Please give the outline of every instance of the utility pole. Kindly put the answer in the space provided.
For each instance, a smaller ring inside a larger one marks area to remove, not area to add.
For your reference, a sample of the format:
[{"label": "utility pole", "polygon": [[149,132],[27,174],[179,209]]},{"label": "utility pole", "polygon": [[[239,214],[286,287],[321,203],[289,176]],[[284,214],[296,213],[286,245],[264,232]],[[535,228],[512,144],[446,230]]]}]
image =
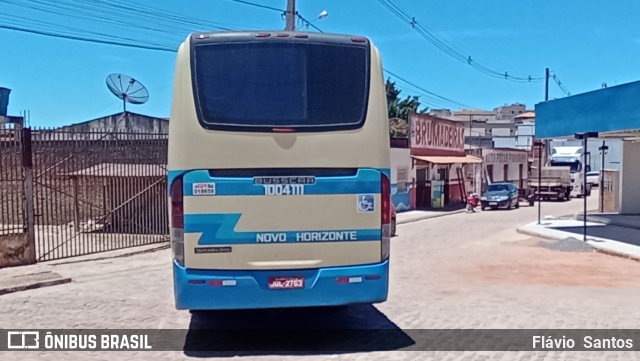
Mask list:
[{"label": "utility pole", "polygon": [[605,161],[605,157],[606,151],[610,148],[606,145],[606,141],[602,141],[602,146],[598,148],[600,150],[602,154],[601,163],[601,168],[600,172],[599,181],[600,207],[600,212],[604,214],[604,177]]},{"label": "utility pole", "polygon": [[549,91],[549,84],[550,72],[549,68],[546,68],[545,73],[545,101],[548,101]]},{"label": "utility pole", "polygon": [[587,240],[587,167],[587,159],[588,149],[587,151],[588,143],[588,134],[585,134],[583,142],[584,150],[584,160],[585,165],[583,169],[583,185],[582,189],[583,193],[583,215],[584,219],[583,224],[583,241],[586,242]]},{"label": "utility pole", "polygon": [[[547,141],[538,140],[534,141],[534,146],[537,146],[538,150],[538,192],[536,199],[538,203],[538,220],[537,224],[541,224],[541,189],[542,157],[542,149],[544,144],[544,146],[548,155],[549,151],[549,145]],[[550,72],[549,68],[545,68],[545,102],[548,101],[549,93],[549,84]]]},{"label": "utility pole", "polygon": [[[473,142],[472,141],[472,115],[470,112],[469,117],[469,140],[468,142],[470,151],[472,154],[476,154],[472,147]],[[474,162],[473,169],[473,188],[475,193],[478,193],[478,189],[477,178],[478,178],[476,165]],[[467,143],[466,140],[465,143]]]},{"label": "utility pole", "polygon": [[296,19],[296,0],[287,0],[286,21],[286,26],[285,30],[288,31],[295,31]]}]

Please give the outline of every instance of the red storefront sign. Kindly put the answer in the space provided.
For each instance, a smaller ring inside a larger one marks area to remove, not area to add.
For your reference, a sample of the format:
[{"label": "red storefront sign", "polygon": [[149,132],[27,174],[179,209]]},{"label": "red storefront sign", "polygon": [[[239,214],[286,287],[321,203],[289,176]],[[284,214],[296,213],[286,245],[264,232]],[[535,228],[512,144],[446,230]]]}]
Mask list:
[{"label": "red storefront sign", "polygon": [[462,123],[420,114],[411,113],[409,117],[411,130],[411,151],[412,155],[456,154],[464,153],[464,126]]}]

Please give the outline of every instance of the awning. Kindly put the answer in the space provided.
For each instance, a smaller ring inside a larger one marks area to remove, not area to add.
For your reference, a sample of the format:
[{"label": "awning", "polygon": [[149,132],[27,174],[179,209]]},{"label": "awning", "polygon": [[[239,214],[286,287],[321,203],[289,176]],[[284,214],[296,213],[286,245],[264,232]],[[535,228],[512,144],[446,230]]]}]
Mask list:
[{"label": "awning", "polygon": [[466,155],[464,156],[412,156],[413,159],[430,163],[435,164],[454,164],[458,163],[467,164],[479,164],[483,162],[483,158],[471,155]]}]

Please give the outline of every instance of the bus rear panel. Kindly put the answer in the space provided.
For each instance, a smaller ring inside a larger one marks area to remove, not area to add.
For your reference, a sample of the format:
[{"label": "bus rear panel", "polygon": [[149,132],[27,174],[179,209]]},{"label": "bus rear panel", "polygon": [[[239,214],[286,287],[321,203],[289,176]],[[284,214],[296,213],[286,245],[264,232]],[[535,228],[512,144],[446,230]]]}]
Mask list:
[{"label": "bus rear panel", "polygon": [[175,299],[177,308],[197,310],[320,306],[383,302],[387,299],[389,266],[389,227],[391,214],[388,133],[383,81],[377,52],[368,40],[343,36],[310,35],[306,37],[281,36],[259,37],[252,33],[223,33],[192,36],[179,50],[169,141],[169,186]]}]

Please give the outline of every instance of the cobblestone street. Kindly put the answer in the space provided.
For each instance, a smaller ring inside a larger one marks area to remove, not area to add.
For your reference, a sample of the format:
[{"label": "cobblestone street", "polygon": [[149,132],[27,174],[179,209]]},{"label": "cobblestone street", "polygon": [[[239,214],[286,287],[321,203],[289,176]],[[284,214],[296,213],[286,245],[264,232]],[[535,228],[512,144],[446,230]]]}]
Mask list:
[{"label": "cobblestone street", "polygon": [[[197,315],[174,310],[169,249],[127,257],[49,266],[52,270],[73,279],[72,283],[0,296],[0,328],[134,328],[263,327],[267,323],[282,327],[319,324],[323,327],[426,329],[459,328],[636,328],[640,321],[637,305],[640,295],[640,263],[591,251],[579,242],[543,241],[516,233],[515,227],[535,219],[537,209],[524,206],[518,210],[481,212],[473,214],[457,214],[398,226],[398,236],[392,239],[392,273],[389,301],[373,306],[353,306],[344,312],[332,313],[326,310],[298,310],[247,312],[221,312]],[[278,360],[286,359],[403,360],[439,359],[443,360],[640,360],[634,352],[433,352],[379,351],[330,355],[322,354],[283,354],[247,355],[252,359]],[[240,354],[209,354],[187,355],[183,352],[23,353],[5,356],[22,359],[167,360],[212,356],[228,357]],[[558,216],[579,212],[582,205],[581,199],[568,202],[551,202],[543,204],[543,215],[552,214]],[[372,340],[382,344],[390,340]]]}]

